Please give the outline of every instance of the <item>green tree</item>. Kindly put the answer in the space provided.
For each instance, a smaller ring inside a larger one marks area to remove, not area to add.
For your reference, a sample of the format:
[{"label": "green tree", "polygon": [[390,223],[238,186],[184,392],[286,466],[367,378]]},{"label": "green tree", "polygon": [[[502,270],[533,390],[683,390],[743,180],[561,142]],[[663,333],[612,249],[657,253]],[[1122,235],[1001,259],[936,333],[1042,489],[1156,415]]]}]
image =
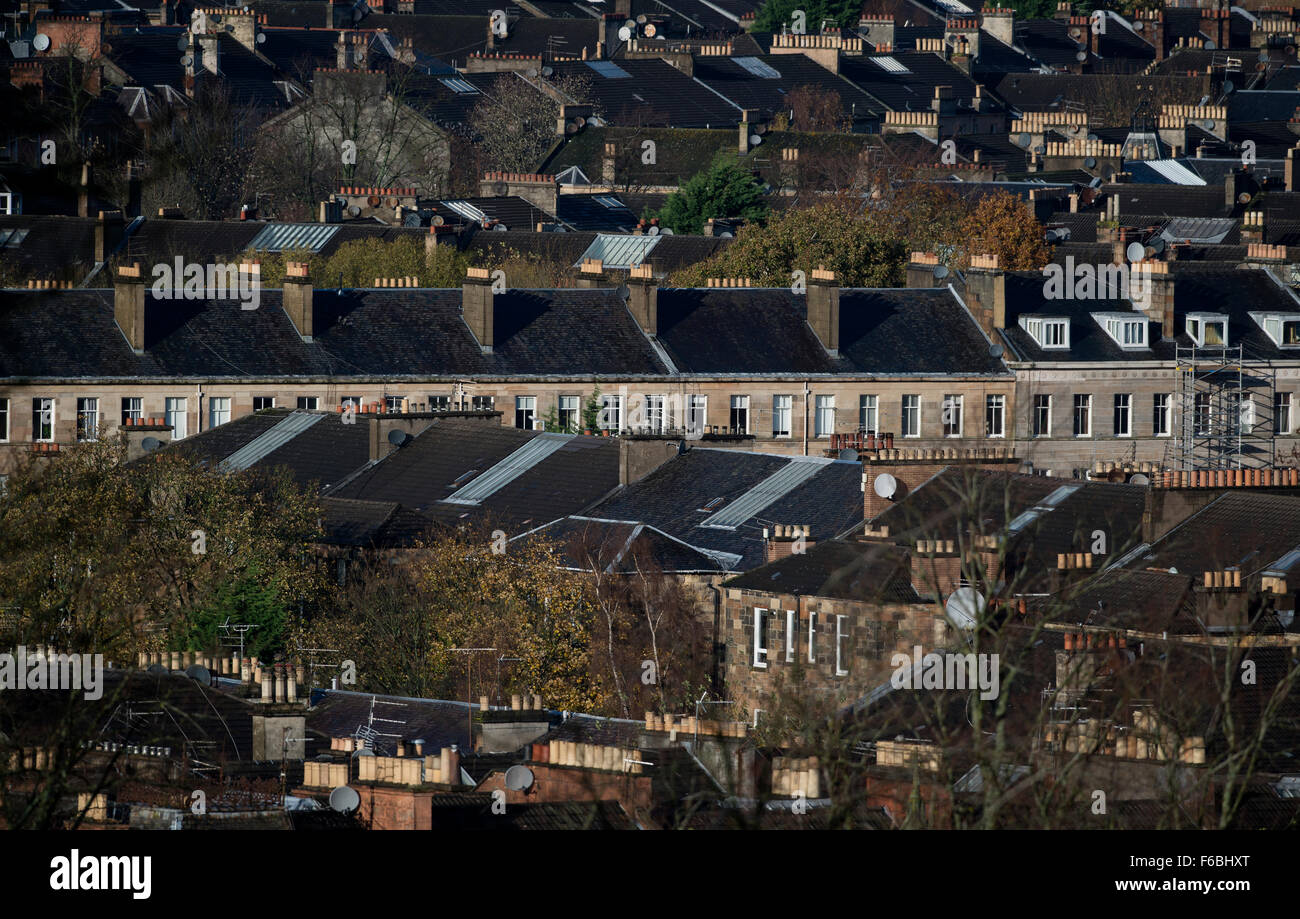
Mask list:
[{"label": "green tree", "polygon": [[768,0],[757,14],[753,30],[764,32],[781,32],[794,27],[793,15],[796,10],[802,10],[805,14],[805,31],[810,34],[818,32],[824,20],[832,20],[841,27],[855,26],[862,12],[862,3],[858,0]]},{"label": "green tree", "polygon": [[903,280],[907,251],[902,238],[866,217],[855,213],[851,204],[840,201],[828,201],[812,207],[787,211],[772,218],[767,227],[749,226],[742,228],[734,243],[715,256],[678,272],[672,279],[677,286],[702,286],[708,277],[746,277],[761,286],[790,286],[798,269],[808,274],[820,265],[835,272],[843,287],[879,287],[900,286]]},{"label": "green tree", "polygon": [[721,160],[708,169],[694,176],[667,198],[663,207],[657,214],[661,224],[679,233],[701,233],[708,218],[741,218],[751,221],[762,221],[769,212],[762,188],[753,175],[733,164]]},{"label": "green tree", "polygon": [[600,388],[598,383],[584,405],[583,415],[584,430],[595,431],[598,426],[601,409]]},{"label": "green tree", "polygon": [[275,653],[284,650],[289,615],[284,601],[276,584],[268,580],[255,562],[250,568],[217,585],[212,598],[192,615],[186,641],[174,643],[185,648],[211,648],[217,646],[221,637],[220,627],[226,622],[248,624],[256,626],[247,636],[246,653],[268,659]]}]

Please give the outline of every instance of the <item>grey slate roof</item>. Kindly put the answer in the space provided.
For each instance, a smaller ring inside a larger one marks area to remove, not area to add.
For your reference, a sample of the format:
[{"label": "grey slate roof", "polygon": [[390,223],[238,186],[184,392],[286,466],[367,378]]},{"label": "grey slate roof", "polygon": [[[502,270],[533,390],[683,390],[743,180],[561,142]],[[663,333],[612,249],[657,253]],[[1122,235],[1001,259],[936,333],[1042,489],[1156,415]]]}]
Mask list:
[{"label": "grey slate roof", "polygon": [[723,583],[723,587],[794,595],[876,602],[921,602],[921,598],[912,587],[907,551],[897,546],[836,539],[812,545],[804,554],[793,555],[754,569]]}]

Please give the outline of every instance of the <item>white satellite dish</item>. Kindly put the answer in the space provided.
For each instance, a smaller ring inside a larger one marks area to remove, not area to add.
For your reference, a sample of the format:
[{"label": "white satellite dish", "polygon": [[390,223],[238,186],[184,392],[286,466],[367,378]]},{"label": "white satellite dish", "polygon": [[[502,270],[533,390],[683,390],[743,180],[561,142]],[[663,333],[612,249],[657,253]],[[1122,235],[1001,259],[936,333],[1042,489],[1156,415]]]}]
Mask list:
[{"label": "white satellite dish", "polygon": [[523,765],[515,765],[506,770],[505,783],[507,789],[519,791],[525,790],[533,785],[534,777],[533,771]]},{"label": "white satellite dish", "polygon": [[894,476],[888,473],[882,473],[876,477],[873,484],[873,488],[875,492],[879,497],[888,499],[893,497],[897,491],[897,481]]},{"label": "white satellite dish", "polygon": [[979,614],[983,612],[986,606],[986,599],[971,587],[961,587],[952,593],[945,603],[945,610],[949,619],[960,628],[967,629],[975,628]]},{"label": "white satellite dish", "polygon": [[37,33],[34,38],[32,44],[36,51],[45,51],[49,49],[51,42],[49,36],[43,33]]},{"label": "white satellite dish", "polygon": [[1137,262],[1142,261],[1146,254],[1145,247],[1139,242],[1134,242],[1129,244],[1126,251],[1129,262]]},{"label": "white satellite dish", "polygon": [[625,25],[618,30],[618,36],[620,40],[625,42],[630,40],[632,32]]},{"label": "white satellite dish", "polygon": [[1150,484],[1149,476],[1139,473],[1132,476],[1129,480],[1129,484],[1143,486]]}]

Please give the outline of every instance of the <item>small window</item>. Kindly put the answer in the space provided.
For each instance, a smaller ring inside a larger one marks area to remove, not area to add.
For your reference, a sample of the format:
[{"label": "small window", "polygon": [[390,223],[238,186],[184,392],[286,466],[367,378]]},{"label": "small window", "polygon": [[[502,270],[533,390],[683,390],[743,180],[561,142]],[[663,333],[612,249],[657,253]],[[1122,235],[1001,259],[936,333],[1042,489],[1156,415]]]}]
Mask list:
[{"label": "small window", "polygon": [[125,397],[121,399],[122,415],[122,425],[133,424],[139,424],[143,419],[143,399],[139,397]]},{"label": "small window", "polygon": [[1005,437],[1005,395],[991,395],[986,397],[986,437],[997,438]]},{"label": "small window", "polygon": [[301,410],[316,411],[319,407],[319,397],[313,396],[299,396],[296,401],[297,409]]},{"label": "small window", "polygon": [[663,434],[667,427],[667,422],[665,410],[666,398],[664,394],[652,394],[645,397],[646,426],[651,433]]},{"label": "small window", "polygon": [[1227,316],[1220,314],[1201,313],[1187,316],[1186,327],[1187,333],[1197,346],[1211,348],[1226,347],[1228,343],[1227,322]]},{"label": "small window", "polygon": [[617,433],[623,431],[623,415],[624,403],[622,395],[603,394],[600,398],[602,408],[598,417],[598,425],[600,429]]},{"label": "small window", "polygon": [[1158,393],[1153,395],[1153,436],[1164,437],[1170,436],[1171,432],[1170,420],[1171,393]]},{"label": "small window", "polygon": [[257,396],[253,398],[253,411],[258,412],[273,408],[275,405],[275,397],[271,396]]},{"label": "small window", "polygon": [[707,424],[707,396],[701,395],[689,395],[688,400],[688,414],[687,421],[688,435],[701,435],[705,432]]},{"label": "small window", "polygon": [[1275,396],[1274,413],[1274,432],[1278,435],[1287,436],[1292,433],[1291,422],[1291,392],[1276,392]]},{"label": "small window", "polygon": [[793,662],[795,654],[797,640],[797,615],[795,610],[786,610],[786,630],[785,639],[786,655],[785,659],[787,663]]},{"label": "small window", "polygon": [[1069,320],[1062,318],[1022,317],[1020,321],[1021,325],[1035,341],[1041,349],[1069,349]]},{"label": "small window", "polygon": [[1194,397],[1194,436],[1205,436],[1211,433],[1211,395],[1207,393],[1197,393]]},{"label": "small window", "polygon": [[718,497],[711,500],[703,506],[697,509],[699,512],[710,513],[721,507],[725,500],[723,497]]},{"label": "small window", "polygon": [[165,422],[172,427],[172,440],[179,440],[187,436],[187,398],[178,398],[170,397],[165,399]]},{"label": "small window", "polygon": [[808,639],[808,663],[816,663],[815,650],[816,622],[817,614],[815,611],[810,611],[809,616]]},{"label": "small window", "polygon": [[835,676],[847,676],[849,672],[844,665],[848,661],[844,652],[844,640],[848,637],[845,625],[848,617],[843,615],[836,615],[835,664]]},{"label": "small window", "polygon": [[901,423],[902,437],[920,438],[920,422],[921,400],[920,395],[903,395],[901,409]]},{"label": "small window", "polygon": [[576,432],[579,422],[579,397],[575,395],[561,395],[558,401],[558,422],[560,432]]},{"label": "small window", "polygon": [[943,399],[942,412],[943,437],[958,438],[962,436],[963,424],[963,397],[959,395],[945,395]]},{"label": "small window", "polygon": [[738,395],[730,397],[730,431],[734,433],[749,434],[749,397],[744,395]]},{"label": "small window", "polygon": [[767,618],[765,609],[755,607],[753,615],[753,667],[760,669],[767,669]]},{"label": "small window", "polygon": [[471,399],[471,409],[475,411],[494,411],[495,396],[473,396]]},{"label": "small window", "polygon": [[792,403],[792,395],[775,395],[773,399],[773,438],[787,438],[791,436]]},{"label": "small window", "polygon": [[1131,417],[1132,395],[1124,393],[1114,395],[1114,436],[1119,437],[1132,437],[1132,421]]},{"label": "small window", "polygon": [[99,407],[97,398],[77,398],[77,441],[92,441],[97,440],[99,425]]},{"label": "small window", "polygon": [[835,430],[835,397],[831,395],[817,395],[815,399],[815,436],[819,438],[829,437]]},{"label": "small window", "polygon": [[209,427],[214,428],[229,422],[231,415],[231,397],[210,397],[209,402]]},{"label": "small window", "polygon": [[1034,395],[1032,422],[1032,433],[1035,438],[1051,437],[1051,395]]},{"label": "small window", "polygon": [[32,418],[33,440],[40,442],[50,442],[54,440],[55,409],[55,400],[51,398],[34,398],[32,404]]},{"label": "small window", "polygon": [[447,395],[429,395],[428,398],[429,411],[448,411],[451,407],[451,397]]},{"label": "small window", "polygon": [[0,398],[0,442],[7,442],[10,438],[10,400],[7,398]]},{"label": "small window", "polygon": [[1073,432],[1075,437],[1091,437],[1091,394],[1075,394],[1074,399],[1074,419]]},{"label": "small window", "polygon": [[531,430],[534,426],[536,400],[535,396],[518,396],[515,400],[515,427],[526,430]]},{"label": "small window", "polygon": [[861,395],[859,402],[859,430],[866,434],[874,434],[878,432],[878,397],[874,395]]},{"label": "small window", "polygon": [[402,395],[384,395],[384,407],[386,412],[393,413],[400,413],[402,410],[402,402],[406,397]]}]

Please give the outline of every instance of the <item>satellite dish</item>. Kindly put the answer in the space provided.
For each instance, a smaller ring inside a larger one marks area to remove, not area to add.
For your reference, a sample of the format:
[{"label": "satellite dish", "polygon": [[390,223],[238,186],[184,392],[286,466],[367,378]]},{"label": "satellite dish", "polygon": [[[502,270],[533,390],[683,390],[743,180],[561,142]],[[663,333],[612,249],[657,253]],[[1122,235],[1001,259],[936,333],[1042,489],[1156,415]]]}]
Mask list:
[{"label": "satellite dish", "polygon": [[1034,146],[1033,152],[1041,155],[1045,153],[1045,144],[1039,144]]},{"label": "satellite dish", "polygon": [[503,232],[508,231],[508,226],[502,223],[498,223],[492,227],[492,231]]},{"label": "satellite dish", "polygon": [[1142,31],[1144,28],[1144,23],[1139,20],[1132,23],[1132,28],[1136,31]]},{"label": "satellite dish", "polygon": [[376,208],[380,206],[382,202],[381,196],[371,195],[366,199],[369,206],[373,208]]},{"label": "satellite dish", "polygon": [[752,134],[749,138],[749,142],[751,146],[756,146],[762,144],[762,138],[757,134]]},{"label": "satellite dish", "polygon": [[1087,140],[1091,142],[1096,142],[1100,139],[1098,137],[1095,133],[1091,133],[1087,135]]},{"label": "satellite dish", "polygon": [[420,215],[416,213],[412,213],[405,216],[402,224],[406,227],[420,227],[422,223]]},{"label": "satellite dish", "polygon": [[1269,60],[1269,56],[1267,50],[1262,50],[1258,55],[1258,60],[1263,63],[1267,63]]},{"label": "satellite dish", "polygon": [[891,474],[883,473],[874,478],[873,489],[878,496],[884,498],[892,498],[897,491],[897,480]]},{"label": "satellite dish", "polygon": [[193,665],[184,671],[185,675],[201,685],[212,685],[211,673],[208,669],[200,665]]},{"label": "satellite dish", "polygon": [[644,27],[644,33],[647,37],[652,38],[656,36],[657,32],[657,28],[652,22]]},{"label": "satellite dish", "polygon": [[845,448],[840,451],[837,458],[842,461],[857,462],[859,458],[857,451],[850,448]]},{"label": "satellite dish", "polygon": [[662,235],[668,236],[673,235],[674,231],[670,228],[663,228],[661,231]]},{"label": "satellite dish", "polygon": [[389,443],[396,447],[401,447],[410,439],[410,435],[406,432],[396,429],[389,432],[387,439]]},{"label": "satellite dish", "polygon": [[949,273],[947,266],[939,265],[933,269],[933,277],[937,280],[941,280],[947,277]]},{"label": "satellite dish", "polygon": [[1164,237],[1156,237],[1152,242],[1150,247],[1154,252],[1158,254],[1164,251],[1166,244]]},{"label": "satellite dish", "polygon": [[1148,476],[1144,474],[1139,473],[1132,476],[1129,480],[1129,484],[1143,486],[1150,484],[1150,480]]},{"label": "satellite dish", "polygon": [[44,51],[49,49],[51,42],[49,36],[43,33],[37,33],[32,42],[33,47],[38,51]]},{"label": "satellite dish", "polygon": [[1088,56],[1086,51],[1078,51],[1075,56],[1077,61],[1081,62],[1085,62],[1087,60]]},{"label": "satellite dish", "polygon": [[332,790],[329,797],[329,804],[332,810],[345,815],[353,813],[360,806],[361,800],[359,793],[345,784]]},{"label": "satellite dish", "polygon": [[350,216],[355,217],[359,216],[361,212],[361,208],[356,205],[350,205],[348,208],[348,212]]},{"label": "satellite dish", "polygon": [[1213,41],[1205,41],[1203,46],[1205,50],[1217,50],[1217,44]]},{"label": "satellite dish", "polygon": [[1096,159],[1090,156],[1085,158],[1083,162],[1084,166],[1088,169],[1092,169],[1096,167],[1097,163]]},{"label": "satellite dish", "polygon": [[647,16],[644,14],[642,14],[637,16],[635,20],[636,24],[643,25],[647,23]]},{"label": "satellite dish", "polygon": [[579,116],[573,121],[578,129],[582,128],[586,125],[587,121],[584,117]]},{"label": "satellite dish", "polygon": [[1082,33],[1081,29],[1076,27],[1069,30],[1069,36],[1077,40],[1081,37]]},{"label": "satellite dish", "polygon": [[1145,256],[1145,248],[1143,244],[1139,242],[1134,242],[1129,244],[1126,251],[1126,256],[1130,262],[1137,262],[1142,260]]},{"label": "satellite dish", "polygon": [[541,71],[542,77],[551,77],[554,73],[554,68],[550,66],[544,66]]},{"label": "satellite dish", "polygon": [[188,39],[184,36],[183,36],[178,39],[177,44],[177,49],[183,52],[187,50],[189,43]]},{"label": "satellite dish", "polygon": [[147,436],[141,442],[141,447],[147,451],[153,451],[159,448],[163,444],[158,438],[151,436]]},{"label": "satellite dish", "polygon": [[627,301],[630,297],[630,288],[626,285],[620,285],[617,289],[617,294],[621,300]]},{"label": "satellite dish", "polygon": [[989,353],[992,358],[999,359],[1004,355],[1004,349],[1002,345],[997,343],[992,343],[989,348]]},{"label": "satellite dish", "polygon": [[1030,134],[1026,133],[1020,133],[1017,137],[1016,142],[1018,146],[1027,147],[1031,144],[1032,138]]},{"label": "satellite dish", "polygon": [[169,669],[162,664],[154,663],[149,666],[146,672],[157,676],[166,675],[169,673]]},{"label": "satellite dish", "polygon": [[1108,164],[1103,166],[1101,172],[1102,177],[1107,181],[1111,180],[1116,172],[1113,167]]},{"label": "satellite dish", "polygon": [[1247,204],[1251,199],[1251,195],[1247,192],[1243,192],[1237,196],[1237,201],[1242,204]]},{"label": "satellite dish", "polygon": [[652,226],[647,229],[646,234],[650,236],[657,236],[660,232],[660,228],[656,226]]},{"label": "satellite dish", "polygon": [[255,40],[259,44],[265,43],[266,39],[265,33],[258,33]]},{"label": "satellite dish", "polygon": [[180,60],[181,65],[188,68],[193,64],[193,60],[191,56],[185,54]]},{"label": "satellite dish", "polygon": [[531,787],[534,781],[534,774],[529,768],[523,765],[515,765],[506,770],[505,783],[507,789],[521,791]]},{"label": "satellite dish", "polygon": [[961,587],[952,593],[945,603],[945,611],[950,619],[959,627],[965,629],[974,628],[977,623],[979,614],[984,611],[986,604],[986,599],[971,587]]},{"label": "satellite dish", "polygon": [[434,215],[430,220],[430,224],[433,226],[443,226],[445,223],[445,219],[440,215]]},{"label": "satellite dish", "polygon": [[354,757],[359,756],[368,756],[372,757],[376,755],[373,750],[368,747],[362,747],[353,754]]},{"label": "satellite dish", "polygon": [[620,40],[625,42],[630,40],[632,33],[625,25],[618,30],[618,37]]}]

